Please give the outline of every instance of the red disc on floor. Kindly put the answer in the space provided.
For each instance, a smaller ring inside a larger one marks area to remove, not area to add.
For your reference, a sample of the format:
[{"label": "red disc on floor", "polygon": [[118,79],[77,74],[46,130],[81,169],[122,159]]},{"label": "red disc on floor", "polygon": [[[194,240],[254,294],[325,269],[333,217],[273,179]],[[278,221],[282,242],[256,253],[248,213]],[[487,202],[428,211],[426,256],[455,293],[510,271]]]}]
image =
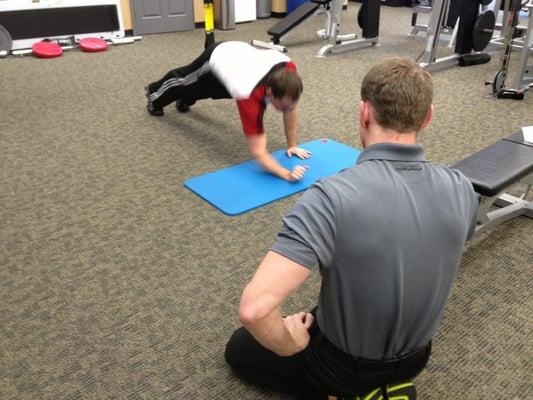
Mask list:
[{"label": "red disc on floor", "polygon": [[84,38],[79,41],[79,45],[82,50],[88,52],[97,52],[104,51],[106,50],[108,46],[106,41],[98,38],[94,38],[90,37],[88,38]]},{"label": "red disc on floor", "polygon": [[32,53],[36,56],[42,58],[52,58],[61,56],[64,50],[56,43],[45,41],[40,42],[32,44]]}]

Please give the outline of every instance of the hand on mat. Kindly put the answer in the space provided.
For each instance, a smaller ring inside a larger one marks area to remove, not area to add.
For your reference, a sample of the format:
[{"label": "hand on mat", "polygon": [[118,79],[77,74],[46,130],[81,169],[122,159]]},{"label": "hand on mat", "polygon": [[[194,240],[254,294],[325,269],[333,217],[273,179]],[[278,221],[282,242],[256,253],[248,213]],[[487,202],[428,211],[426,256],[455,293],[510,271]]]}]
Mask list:
[{"label": "hand on mat", "polygon": [[287,148],[287,156],[292,157],[290,156],[295,155],[301,159],[307,159],[311,157],[311,152],[307,150],[294,146]]},{"label": "hand on mat", "polygon": [[284,326],[289,332],[293,338],[296,344],[298,350],[294,353],[301,351],[306,348],[310,340],[310,336],[308,330],[314,320],[314,318],[312,314],[304,312],[299,312],[299,313],[288,316],[283,319]]},{"label": "hand on mat", "polygon": [[295,182],[301,180],[301,179],[304,175],[308,167],[306,166],[302,166],[298,165],[294,167],[292,171],[289,171],[287,181],[291,182]]}]

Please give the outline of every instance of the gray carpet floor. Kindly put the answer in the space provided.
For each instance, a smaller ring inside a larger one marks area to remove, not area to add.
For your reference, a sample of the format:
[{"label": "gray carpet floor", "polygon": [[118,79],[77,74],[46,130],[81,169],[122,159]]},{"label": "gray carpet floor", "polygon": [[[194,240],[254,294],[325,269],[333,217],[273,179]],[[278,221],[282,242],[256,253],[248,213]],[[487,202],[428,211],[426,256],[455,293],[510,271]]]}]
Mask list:
[{"label": "gray carpet floor", "polygon": [[[298,194],[237,217],[225,216],[182,186],[185,179],[249,159],[233,100],[199,102],[188,114],[179,114],[170,106],[162,119],[146,114],[143,87],[172,68],[190,62],[203,49],[203,30],[146,36],[141,41],[92,55],[73,50],[53,60],[13,57],[0,60],[0,399],[193,399],[277,399],[283,397],[235,379],[223,359],[224,346],[232,331],[239,326],[237,309],[241,291],[274,239],[282,216],[298,198]],[[420,399],[524,399],[532,397],[532,308],[533,222],[521,216],[486,233],[467,244],[443,324],[434,342],[434,354],[427,368],[416,380]],[[323,43],[312,38],[321,21],[314,21],[291,36],[289,55],[294,59],[305,82],[299,118],[299,142],[328,137],[359,148],[357,110],[361,78],[371,65],[388,56],[418,57],[424,46],[423,37],[409,37],[410,9],[382,7],[380,46],[320,59],[314,56]],[[484,81],[493,77],[499,67],[497,56],[490,64],[468,68],[451,68],[434,73],[436,115],[431,125],[419,136],[429,160],[450,165],[527,125],[533,125],[533,92],[520,102],[490,99]],[[216,31],[217,40],[267,39],[265,32],[276,20],[271,19],[238,25],[234,31]],[[319,277],[317,273],[287,302],[286,313],[311,308],[317,300]],[[265,119],[271,151],[285,146],[280,115],[269,109]],[[359,4],[352,3],[343,15],[343,32],[355,27],[354,14]]]}]

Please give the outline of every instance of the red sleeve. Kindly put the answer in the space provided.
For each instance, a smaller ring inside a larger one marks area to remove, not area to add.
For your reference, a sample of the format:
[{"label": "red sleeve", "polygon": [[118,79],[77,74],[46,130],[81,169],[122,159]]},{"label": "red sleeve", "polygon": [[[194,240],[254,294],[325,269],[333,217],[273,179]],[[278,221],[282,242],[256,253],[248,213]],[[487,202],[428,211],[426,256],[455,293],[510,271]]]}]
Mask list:
[{"label": "red sleeve", "polygon": [[286,69],[289,69],[294,71],[297,72],[297,69],[295,65],[292,61],[289,61],[285,66]]},{"label": "red sleeve", "polygon": [[263,115],[266,107],[264,102],[264,98],[266,90],[266,85],[261,85],[252,91],[251,96],[245,99],[237,100],[237,104],[242,124],[243,130],[246,136],[258,135],[264,133],[263,122]]}]

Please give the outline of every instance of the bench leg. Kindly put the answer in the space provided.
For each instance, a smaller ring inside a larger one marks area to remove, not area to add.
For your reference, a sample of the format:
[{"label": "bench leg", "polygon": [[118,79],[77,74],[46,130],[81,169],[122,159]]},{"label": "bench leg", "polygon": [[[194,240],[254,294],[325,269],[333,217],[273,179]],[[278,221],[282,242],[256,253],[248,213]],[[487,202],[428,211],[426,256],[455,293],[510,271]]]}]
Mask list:
[{"label": "bench leg", "polygon": [[[478,212],[477,223],[475,234],[477,235],[486,230],[521,215],[531,218],[533,218],[533,201],[527,199],[533,188],[533,174],[520,181],[527,184],[526,189],[522,196],[518,197],[504,193],[490,198],[486,197],[482,198]],[[496,205],[502,208],[490,211],[492,205]]]}]

